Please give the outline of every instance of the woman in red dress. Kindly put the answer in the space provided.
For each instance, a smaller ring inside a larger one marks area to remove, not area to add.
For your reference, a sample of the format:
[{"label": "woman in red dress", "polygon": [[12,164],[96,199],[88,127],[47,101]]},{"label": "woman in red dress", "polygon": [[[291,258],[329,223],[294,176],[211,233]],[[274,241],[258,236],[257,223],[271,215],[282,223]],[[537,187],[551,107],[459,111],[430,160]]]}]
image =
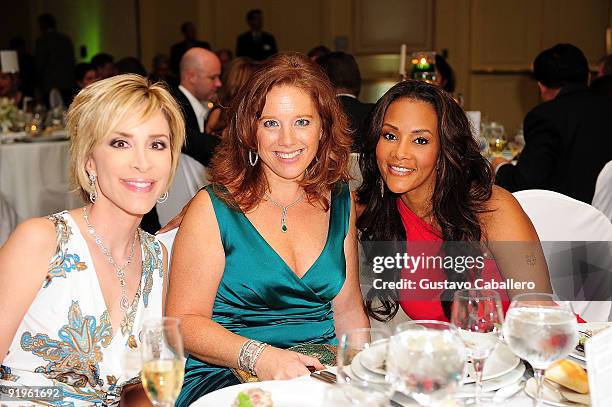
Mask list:
[{"label": "woman in red dress", "polygon": [[[362,209],[357,225],[369,261],[375,261],[373,252],[367,249],[368,242],[401,242],[400,250],[423,261],[417,266],[403,263],[395,269],[387,269],[373,276],[378,280],[366,296],[370,314],[380,320],[390,320],[396,313],[399,305],[411,319],[448,320],[453,292],[460,288],[498,288],[505,308],[514,295],[524,292],[551,292],[548,270],[535,229],[512,194],[493,185],[493,175],[488,162],[480,154],[464,111],[448,94],[436,86],[416,81],[405,81],[394,86],[378,102],[372,114],[370,128],[365,140],[360,164],[364,182],[356,193]],[[465,268],[457,260],[467,254],[477,260]],[[427,256],[437,256],[441,262],[422,267]],[[384,281],[402,282],[399,289],[382,285]]]}]

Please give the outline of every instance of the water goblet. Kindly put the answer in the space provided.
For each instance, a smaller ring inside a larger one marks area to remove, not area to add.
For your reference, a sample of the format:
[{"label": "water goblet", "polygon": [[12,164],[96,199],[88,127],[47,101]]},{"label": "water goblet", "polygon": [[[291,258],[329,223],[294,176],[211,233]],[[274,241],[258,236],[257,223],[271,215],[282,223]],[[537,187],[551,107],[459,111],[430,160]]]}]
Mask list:
[{"label": "water goblet", "polygon": [[520,294],[514,298],[506,314],[506,320],[503,328],[504,338],[512,351],[521,358],[528,361],[534,369],[534,375],[537,385],[537,390],[533,405],[542,406],[542,389],[545,369],[549,367],[553,362],[565,358],[574,348],[578,341],[578,330],[576,317],[569,302],[558,300],[553,294],[537,293]]},{"label": "water goblet", "polygon": [[471,359],[476,378],[475,383],[476,390],[473,404],[482,405],[481,397],[484,365],[486,360],[496,347],[502,334],[503,312],[500,295],[495,290],[485,290],[467,289],[455,291],[451,315],[451,321],[457,328],[458,333],[466,348],[467,355]]},{"label": "water goblet", "polygon": [[450,397],[462,382],[466,364],[466,354],[465,347],[457,332],[457,328],[452,324],[440,321],[420,320],[415,320],[399,324],[389,342],[387,362],[387,373],[394,390],[411,397],[422,406],[431,406],[442,402]]},{"label": "water goblet", "polygon": [[337,354],[337,369],[338,384],[341,390],[340,395],[346,404],[353,406],[387,406],[393,391],[387,380],[386,373],[387,366],[386,362],[390,332],[383,328],[361,328],[346,332],[340,336]]}]

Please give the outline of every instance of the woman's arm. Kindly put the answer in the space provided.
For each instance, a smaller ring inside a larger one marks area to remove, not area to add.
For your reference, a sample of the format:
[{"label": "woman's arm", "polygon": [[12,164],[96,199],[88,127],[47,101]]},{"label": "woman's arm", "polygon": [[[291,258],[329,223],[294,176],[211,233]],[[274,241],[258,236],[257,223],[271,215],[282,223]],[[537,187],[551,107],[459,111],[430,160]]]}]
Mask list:
[{"label": "woman's arm", "polygon": [[[211,319],[214,300],[222,277],[225,265],[225,256],[219,229],[210,197],[206,191],[202,191],[197,194],[184,217],[176,237],[173,252],[167,308],[167,315],[179,318],[182,323],[185,347],[187,352],[209,363],[235,368],[238,367],[238,355],[241,347],[247,339],[231,332]],[[323,368],[315,359],[295,353],[267,346],[258,360],[255,369],[261,379],[294,377],[298,375],[308,373],[307,365]]]},{"label": "woman's arm", "polygon": [[0,362],[3,361],[15,334],[25,314],[35,298],[45,279],[48,269],[50,260],[56,247],[56,238],[54,224],[45,218],[38,218],[29,220],[19,225],[6,242],[0,249],[0,316]]},{"label": "woman's arm", "polygon": [[349,230],[344,242],[344,250],[346,261],[346,280],[340,292],[333,301],[335,329],[337,335],[341,334],[355,328],[362,328],[371,326],[365,312],[359,282],[359,268],[357,242],[355,220],[355,204],[354,197],[351,193],[351,210],[349,222]]},{"label": "woman's arm", "polygon": [[219,118],[221,113],[221,109],[220,107],[216,107],[210,112],[207,118],[205,129],[205,133],[208,134],[212,134],[215,132]]},{"label": "woman's arm", "polygon": [[511,298],[518,294],[525,292],[543,292],[548,293],[552,292],[549,274],[538,236],[530,220],[512,194],[502,188],[495,186],[493,190],[493,194],[488,204],[490,211],[481,215],[481,220],[488,245],[495,258],[501,275],[503,279],[513,279],[519,282],[533,282],[535,286],[534,290],[520,289],[508,290]]}]

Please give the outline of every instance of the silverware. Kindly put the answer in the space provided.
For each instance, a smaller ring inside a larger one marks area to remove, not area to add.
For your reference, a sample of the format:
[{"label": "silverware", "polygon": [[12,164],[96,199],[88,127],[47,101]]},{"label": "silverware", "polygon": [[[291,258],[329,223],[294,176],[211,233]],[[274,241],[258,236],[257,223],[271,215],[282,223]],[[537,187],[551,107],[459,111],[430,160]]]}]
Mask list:
[{"label": "silverware", "polygon": [[[311,373],[310,376],[315,379],[323,381],[330,384],[334,384],[337,383],[337,375],[331,372],[323,370],[325,371],[320,371]],[[403,405],[396,401],[390,398],[389,402],[391,406],[396,407],[404,407]]]}]

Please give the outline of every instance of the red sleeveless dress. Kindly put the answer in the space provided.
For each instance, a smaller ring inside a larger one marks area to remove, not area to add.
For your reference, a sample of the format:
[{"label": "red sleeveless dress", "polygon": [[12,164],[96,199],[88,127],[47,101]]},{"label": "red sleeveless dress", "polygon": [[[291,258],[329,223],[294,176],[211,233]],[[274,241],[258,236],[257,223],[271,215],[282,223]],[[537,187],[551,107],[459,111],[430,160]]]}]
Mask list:
[{"label": "red sleeveless dress", "polygon": [[[413,281],[409,289],[399,290],[400,305],[406,314],[412,319],[422,319],[448,321],[443,311],[440,299],[440,295],[445,288],[430,288],[447,280],[443,268],[428,267],[430,268],[417,268],[410,270],[404,268],[401,273],[402,281]],[[439,255],[438,250],[443,242],[438,232],[413,212],[398,197],[397,207],[406,232],[407,251],[410,256],[417,256],[421,255],[430,256]],[[494,259],[484,258],[484,267],[479,278],[486,282],[499,282],[503,281]],[[502,303],[504,315],[510,305],[510,301],[506,289],[498,290]]]}]

